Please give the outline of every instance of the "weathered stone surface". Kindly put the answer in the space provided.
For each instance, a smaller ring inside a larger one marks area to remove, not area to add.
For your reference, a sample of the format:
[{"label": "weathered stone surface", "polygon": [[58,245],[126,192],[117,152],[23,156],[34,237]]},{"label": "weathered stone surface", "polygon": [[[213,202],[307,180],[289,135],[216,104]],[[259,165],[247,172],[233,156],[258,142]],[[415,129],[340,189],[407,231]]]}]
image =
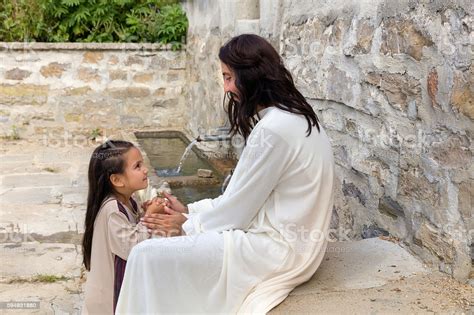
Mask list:
[{"label": "weathered stone surface", "polygon": [[427,88],[429,96],[430,97],[432,106],[434,107],[439,105],[436,98],[437,97],[438,89],[438,74],[435,68],[430,71],[427,81]]},{"label": "weathered stone surface", "polygon": [[394,218],[400,217],[404,217],[405,216],[403,207],[396,201],[391,198],[387,196],[384,196],[386,197],[380,199],[379,204],[379,208],[378,208],[380,212],[388,215]]},{"label": "weathered stone surface", "polygon": [[13,68],[15,69],[10,70],[5,73],[5,78],[9,80],[17,80],[19,81],[29,77],[32,73],[31,71],[21,69],[17,68]]},{"label": "weathered stone surface", "polygon": [[463,182],[458,185],[458,207],[461,214],[464,220],[467,224],[467,230],[474,230],[474,215],[473,211],[474,207],[474,184],[472,180],[467,182]]},{"label": "weathered stone surface", "polygon": [[384,72],[369,72],[366,77],[367,82],[376,86],[385,94],[390,105],[402,111],[407,111],[410,102],[414,101],[419,105],[421,102],[421,92],[420,83],[414,78],[406,74],[405,75],[395,74]]},{"label": "weathered stone surface", "polygon": [[354,86],[357,84],[354,80],[350,75],[350,74],[340,69],[333,65],[327,70],[327,74],[328,72],[326,95],[325,95],[327,99],[343,103],[349,106],[354,103],[355,96],[354,93]]},{"label": "weathered stone surface", "polygon": [[153,96],[163,97],[165,95],[166,89],[167,88],[158,88],[153,94]]},{"label": "weathered stone surface", "polygon": [[67,96],[76,96],[88,94],[92,89],[88,86],[82,86],[84,87],[73,88],[69,88],[65,89],[65,93],[63,93]]},{"label": "weathered stone surface", "polygon": [[347,183],[343,181],[342,191],[345,196],[349,196],[358,199],[359,202],[363,205],[367,204],[366,203],[367,198],[366,197],[356,185],[352,183]]},{"label": "weathered stone surface", "polygon": [[400,176],[398,182],[398,191],[400,195],[410,197],[414,200],[421,201],[429,204],[433,206],[439,205],[440,199],[440,194],[438,185],[435,183],[430,183],[427,178],[423,175],[423,172],[420,168],[412,167],[408,169],[402,169],[400,172]]},{"label": "weathered stone surface", "polygon": [[114,65],[118,64],[120,60],[119,59],[116,55],[112,55],[109,57],[108,64]]},{"label": "weathered stone surface", "polygon": [[3,84],[0,87],[0,95],[4,97],[13,96],[33,96],[37,95],[40,96],[44,96],[48,95],[49,87],[46,85],[20,84],[15,85]]},{"label": "weathered stone surface", "polygon": [[409,55],[419,62],[421,60],[423,53],[423,48],[427,46],[432,46],[433,42],[429,38],[422,34],[420,30],[416,27],[412,21],[408,20],[398,20],[394,18],[389,18],[383,22],[381,53],[391,55],[403,53]]},{"label": "weathered stone surface", "polygon": [[436,142],[431,145],[431,156],[441,165],[445,167],[464,167],[472,163],[472,153],[469,148],[470,144],[468,139],[464,137],[456,136],[451,136],[444,141]]},{"label": "weathered stone surface", "polygon": [[177,100],[173,99],[160,99],[153,102],[152,106],[155,108],[171,108],[176,106]]},{"label": "weathered stone surface", "polygon": [[464,74],[456,72],[454,79],[454,84],[452,89],[451,102],[452,107],[457,111],[474,120],[474,84],[473,86],[474,77],[472,73],[472,67],[469,73]]},{"label": "weathered stone surface", "polygon": [[363,19],[358,22],[357,28],[355,34],[355,39],[353,43],[344,49],[344,54],[353,56],[363,54],[367,54],[370,52],[372,44],[375,29],[370,20],[366,19]]},{"label": "weathered stone surface", "polygon": [[153,73],[138,73],[134,75],[133,80],[134,82],[141,83],[145,83],[149,82],[153,80]]},{"label": "weathered stone surface", "polygon": [[[60,277],[62,276],[70,278],[80,276],[81,256],[77,254],[76,246],[72,244],[61,244],[53,243],[39,244],[36,242],[22,242],[20,243],[6,243],[0,244],[0,250],[2,253],[2,274],[9,274],[9,278],[26,278],[36,276],[40,274],[47,275],[54,275]],[[51,274],[51,266],[54,265],[54,272]],[[24,264],[25,259],[29,261],[29,264]]]},{"label": "weathered stone surface", "polygon": [[39,187],[65,186],[71,185],[71,179],[57,174],[19,174],[17,175],[7,175],[0,177],[1,185],[14,188],[19,187],[32,187],[30,186]]},{"label": "weathered stone surface", "polygon": [[430,250],[440,258],[444,260],[447,263],[453,263],[454,261],[455,253],[454,255],[453,241],[439,229],[427,223],[423,223],[417,231],[416,231],[414,239],[415,243],[426,248]]},{"label": "weathered stone surface", "polygon": [[184,74],[182,71],[176,70],[169,70],[167,76],[167,81],[170,82],[181,80],[185,79],[184,78]]},{"label": "weathered stone surface", "polygon": [[41,67],[40,72],[41,73],[43,77],[54,77],[59,78],[61,77],[63,73],[69,65],[55,62],[53,62],[45,66]]},{"label": "weathered stone surface", "polygon": [[110,94],[113,98],[121,99],[128,98],[135,98],[146,97],[150,95],[150,91],[148,88],[138,87],[128,87],[124,88],[111,88],[106,90],[106,92]]},{"label": "weathered stone surface", "polygon": [[129,66],[134,65],[143,65],[143,59],[141,57],[134,55],[132,55],[128,57],[125,63],[125,65]]},{"label": "weathered stone surface", "polygon": [[110,80],[114,81],[117,80],[127,80],[127,72],[122,70],[112,70],[110,71],[109,72],[109,76]]},{"label": "weathered stone surface", "polygon": [[104,59],[104,53],[100,52],[88,51],[84,53],[83,58],[83,63],[87,63],[96,64],[102,60]]},{"label": "weathered stone surface", "polygon": [[34,105],[43,104],[47,102],[49,90],[49,85],[20,84],[14,85],[4,84],[0,84],[0,104],[19,105]]},{"label": "weathered stone surface", "polygon": [[82,67],[82,68],[79,69],[77,74],[79,79],[82,81],[87,82],[100,82],[101,80],[101,78],[99,74],[97,69],[87,68]]},{"label": "weathered stone surface", "polygon": [[69,113],[65,114],[64,118],[66,122],[81,122],[83,119],[83,114],[77,113]]}]

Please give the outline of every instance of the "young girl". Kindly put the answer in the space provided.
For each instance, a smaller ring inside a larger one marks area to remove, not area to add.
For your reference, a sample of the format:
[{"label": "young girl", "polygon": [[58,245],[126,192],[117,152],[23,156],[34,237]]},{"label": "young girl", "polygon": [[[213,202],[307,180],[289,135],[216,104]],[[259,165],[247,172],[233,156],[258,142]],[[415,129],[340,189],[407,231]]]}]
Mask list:
[{"label": "young girl", "polygon": [[[146,188],[148,184],[147,175],[148,170],[143,164],[143,159],[139,150],[131,142],[110,140],[95,149],[90,160],[88,174],[89,186],[83,243],[83,263],[89,272],[85,289],[85,300],[82,314],[113,314],[115,308],[123,278],[127,258],[132,247],[138,243],[151,237],[146,227],[140,223],[140,213],[136,201],[132,198],[132,194],[137,191]],[[146,202],[142,206],[147,214],[162,212],[165,204],[164,200],[157,198],[152,201]]]}]

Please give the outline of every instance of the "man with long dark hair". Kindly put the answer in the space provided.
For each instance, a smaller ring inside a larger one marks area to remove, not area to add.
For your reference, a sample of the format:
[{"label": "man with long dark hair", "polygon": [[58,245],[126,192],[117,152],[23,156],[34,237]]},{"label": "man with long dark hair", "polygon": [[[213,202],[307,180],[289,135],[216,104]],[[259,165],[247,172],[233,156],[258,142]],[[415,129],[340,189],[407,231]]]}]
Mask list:
[{"label": "man with long dark hair", "polygon": [[129,257],[125,278],[117,310],[121,313],[265,313],[282,301],[294,287],[308,280],[315,272],[323,258],[327,243],[327,235],[333,204],[334,161],[330,143],[313,110],[295,86],[292,78],[275,49],[264,39],[255,35],[241,35],[232,39],[220,49],[219,56],[222,63],[224,87],[228,100],[225,104],[233,134],[241,134],[247,141],[231,180],[224,194],[214,199],[205,199],[185,206],[169,194],[170,204],[169,214],[145,219],[145,225],[163,234],[182,234],[178,237],[155,239],[143,242],[135,247]]}]

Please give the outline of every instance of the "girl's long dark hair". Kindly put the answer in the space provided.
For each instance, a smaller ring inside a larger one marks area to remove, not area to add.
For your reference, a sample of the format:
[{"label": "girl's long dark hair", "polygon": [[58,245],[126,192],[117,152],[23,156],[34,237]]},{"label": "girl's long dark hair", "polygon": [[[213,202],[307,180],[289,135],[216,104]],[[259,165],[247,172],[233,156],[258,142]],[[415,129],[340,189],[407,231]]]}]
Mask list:
[{"label": "girl's long dark hair", "polygon": [[114,190],[109,178],[113,174],[120,174],[124,172],[125,166],[125,162],[123,156],[129,149],[133,147],[132,143],[125,141],[113,140],[109,140],[96,148],[93,153],[90,160],[88,172],[88,180],[89,184],[85,222],[85,230],[82,243],[83,255],[83,262],[87,270],[90,270],[92,243],[95,221],[103,202]]},{"label": "girl's long dark hair", "polygon": [[233,38],[220,48],[219,57],[221,61],[234,71],[235,77],[235,85],[239,92],[238,101],[232,93],[227,93],[228,102],[224,106],[229,119],[232,134],[240,133],[246,140],[255,124],[253,117],[257,112],[257,106],[266,107],[274,106],[286,111],[304,116],[308,124],[307,135],[311,135],[312,127],[316,127],[319,132],[319,123],[317,115],[300,92],[296,88],[290,72],[285,67],[281,58],[274,48],[266,40],[259,36],[251,34],[243,34]]}]

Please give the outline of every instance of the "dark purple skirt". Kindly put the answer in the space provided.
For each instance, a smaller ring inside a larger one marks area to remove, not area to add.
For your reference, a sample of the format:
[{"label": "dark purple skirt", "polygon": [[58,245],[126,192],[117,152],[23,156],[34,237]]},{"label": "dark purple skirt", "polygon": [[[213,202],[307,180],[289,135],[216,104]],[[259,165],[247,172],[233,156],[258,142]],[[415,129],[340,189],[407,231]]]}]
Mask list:
[{"label": "dark purple skirt", "polygon": [[[116,307],[118,300],[123,280],[127,261],[116,255],[114,262],[114,294],[113,309],[115,314]],[[129,221],[131,221],[124,206],[117,200],[118,209],[127,217]],[[138,207],[135,201],[131,198],[130,200],[134,210],[138,212]]]}]

